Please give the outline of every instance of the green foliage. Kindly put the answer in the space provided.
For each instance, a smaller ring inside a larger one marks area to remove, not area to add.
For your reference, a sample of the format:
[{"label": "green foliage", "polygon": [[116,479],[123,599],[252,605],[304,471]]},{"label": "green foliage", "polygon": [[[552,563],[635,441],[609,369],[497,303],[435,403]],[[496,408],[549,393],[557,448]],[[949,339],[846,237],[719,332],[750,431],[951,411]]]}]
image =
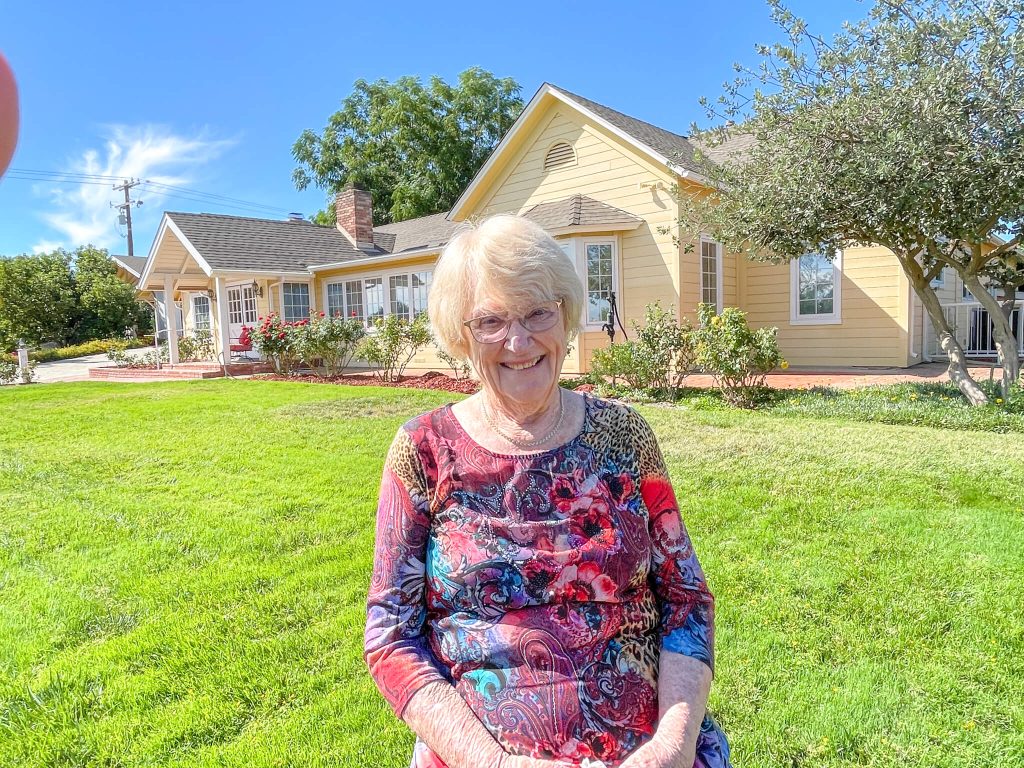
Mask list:
[{"label": "green foliage", "polygon": [[125,349],[131,349],[151,346],[151,341],[137,338],[127,339],[121,338],[119,339],[99,339],[65,347],[35,350],[29,353],[30,359],[37,362],[48,362],[69,359],[86,356],[107,353],[113,345],[123,345]]},{"label": "green foliage", "polygon": [[744,408],[755,408],[765,398],[765,375],[785,362],[778,351],[776,327],[769,327],[753,330],[747,325],[745,313],[734,307],[726,307],[721,314],[716,314],[715,306],[701,303],[698,307],[699,327],[693,331],[694,362],[702,369],[711,374],[726,400],[733,405]]},{"label": "green foliage", "polygon": [[375,331],[360,342],[356,355],[367,362],[374,370],[374,375],[383,382],[394,382],[400,380],[408,364],[419,350],[431,342],[431,338],[427,316],[421,313],[412,323],[395,315],[388,315],[375,321]]},{"label": "green foliage", "polygon": [[[21,370],[16,359],[12,359],[0,352],[0,385],[10,384],[22,381],[22,375]],[[30,383],[35,380],[35,375],[36,363],[32,360],[28,366],[28,382]]]},{"label": "green foliage", "polygon": [[[393,83],[383,79],[370,83],[359,79],[320,134],[305,129],[291,151],[299,166],[293,173],[294,185],[301,190],[313,184],[333,196],[349,183],[357,183],[372,193],[375,225],[449,210],[522,109],[519,85],[511,78],[500,79],[480,68],[471,68],[461,73],[455,86],[434,75],[426,86],[416,77],[402,77]],[[334,223],[333,202],[312,218],[315,223]]]},{"label": "green foliage", "polygon": [[457,380],[467,379],[470,375],[472,370],[467,360],[460,360],[454,356],[449,354],[435,343],[436,353],[437,357],[451,369],[453,373],[453,377]]},{"label": "green foliage", "polygon": [[60,249],[50,253],[0,259],[0,349],[12,349],[19,338],[33,346],[51,342],[67,345],[99,338],[116,337],[137,326],[144,329],[150,325],[151,310],[136,300],[135,289],[117,277],[115,265],[104,250],[84,246],[70,252]]},{"label": "green foliage", "polygon": [[277,313],[271,313],[260,319],[259,325],[254,328],[243,328],[243,332],[257,348],[262,356],[268,359],[272,364],[276,373],[283,375],[290,375],[297,370],[301,359],[299,344],[299,337],[295,330],[297,326],[309,323],[306,319],[295,323],[287,322]]},{"label": "green foliage", "polygon": [[152,349],[140,355],[129,355],[126,350],[133,348],[127,340],[110,342],[107,354],[108,359],[115,363],[116,367],[145,369],[154,368],[169,363],[169,349],[167,344],[160,344],[159,351]]},{"label": "green foliage", "polygon": [[212,360],[214,356],[214,347],[212,335],[207,331],[197,331],[192,334],[181,337],[178,342],[179,359],[184,362]]},{"label": "green foliage", "polygon": [[[949,329],[930,283],[944,267],[997,286],[1024,284],[1024,261],[1019,250],[1024,226],[1024,145],[1020,113],[1024,102],[1024,0],[977,3],[973,0],[876,0],[864,22],[849,25],[828,41],[812,33],[777,0],[769,0],[784,41],[759,47],[760,67],[745,68],[716,103],[705,102],[709,115],[720,127],[697,135],[705,147],[718,146],[714,163],[704,152],[705,172],[716,192],[711,196],[683,196],[680,223],[685,231],[708,231],[734,249],[760,259],[791,259],[812,251],[832,254],[850,244],[880,244],[892,250],[922,301],[941,340],[949,344],[951,361],[962,368],[963,350]],[[994,298],[982,290],[976,295],[994,317],[996,341],[1010,333]],[[963,391],[977,403],[985,398],[968,376]],[[1004,360],[1009,381],[1016,378],[1016,355]],[[1006,243],[988,251],[992,236],[1002,237]],[[739,134],[757,141],[728,143]]]},{"label": "green foliage", "polygon": [[611,344],[605,348],[594,350],[591,361],[591,375],[600,381],[610,377],[613,383],[622,378],[632,390],[664,390],[673,395],[680,387],[693,366],[693,330],[688,320],[677,322],[673,309],[664,310],[657,302],[646,305],[643,323],[632,322],[636,339]]},{"label": "green foliage", "polygon": [[321,375],[332,376],[342,374],[352,360],[360,341],[366,334],[364,325],[357,319],[338,316],[330,317],[321,312],[306,324],[293,326],[291,333],[295,334],[295,343],[298,356],[312,368],[319,360]]}]

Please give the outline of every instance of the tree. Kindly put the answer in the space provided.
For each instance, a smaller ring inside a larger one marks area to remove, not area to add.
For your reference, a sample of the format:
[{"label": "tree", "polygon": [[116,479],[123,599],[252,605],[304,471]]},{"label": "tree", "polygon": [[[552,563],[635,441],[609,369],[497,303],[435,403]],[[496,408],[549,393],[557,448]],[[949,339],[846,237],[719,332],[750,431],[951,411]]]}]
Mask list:
[{"label": "tree", "polygon": [[117,277],[115,265],[105,250],[96,249],[91,246],[83,246],[75,250],[74,263],[75,288],[79,298],[80,316],[76,334],[81,340],[119,337],[123,335],[126,329],[145,324],[152,313],[137,300],[135,288]]},{"label": "tree", "polygon": [[[426,86],[417,77],[403,77],[392,83],[382,79],[372,83],[359,79],[320,134],[305,129],[291,150],[299,166],[293,172],[293,182],[300,191],[313,184],[333,197],[348,183],[358,183],[373,194],[375,225],[449,210],[522,109],[519,85],[511,78],[499,79],[480,68],[471,68],[461,73],[454,87],[435,75]],[[332,204],[313,216],[317,223],[327,223],[335,220]]]},{"label": "tree", "polygon": [[[810,252],[832,254],[849,243],[889,247],[920,298],[949,360],[949,375],[972,404],[984,403],[987,397],[968,374],[964,351],[947,321],[931,283],[945,267],[955,270],[992,318],[1006,386],[1018,378],[1019,362],[1009,323],[1017,285],[1024,283],[1024,259],[1020,252],[1024,202],[1024,0],[876,0],[864,22],[849,24],[829,41],[814,34],[776,0],[769,0],[774,20],[785,33],[785,42],[757,48],[761,64],[754,69],[737,66],[738,75],[716,102],[702,101],[717,127],[697,133],[706,146],[719,146],[702,157],[713,194],[681,195],[682,224],[698,225],[754,259],[789,260]],[[729,151],[728,139],[738,133],[750,134],[756,141],[741,153]]]},{"label": "tree", "polygon": [[9,347],[21,339],[32,346],[47,342],[56,342],[63,345],[73,341],[78,318],[78,302],[72,271],[72,254],[60,249],[48,254],[24,255],[0,260],[0,328],[5,336],[5,347]]},{"label": "tree", "polygon": [[32,346],[52,341],[64,345],[100,338],[121,337],[127,327],[147,325],[151,311],[137,301],[134,288],[117,278],[115,266],[105,250],[83,245],[72,252],[61,249],[48,253],[0,259],[0,349],[12,348],[20,338]]}]

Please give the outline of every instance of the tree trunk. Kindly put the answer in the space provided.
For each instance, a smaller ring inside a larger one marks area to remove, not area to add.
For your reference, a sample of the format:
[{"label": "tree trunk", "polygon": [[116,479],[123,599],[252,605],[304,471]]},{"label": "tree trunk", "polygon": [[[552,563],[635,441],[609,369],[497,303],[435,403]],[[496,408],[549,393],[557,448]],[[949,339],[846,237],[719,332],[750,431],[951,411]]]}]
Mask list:
[{"label": "tree trunk", "polygon": [[948,376],[972,405],[980,405],[988,402],[986,395],[971,377],[968,370],[966,357],[962,347],[957,340],[946,319],[934,290],[924,278],[919,267],[915,270],[917,274],[912,274],[905,261],[901,259],[905,270],[930,319],[938,337],[940,346],[948,358]]},{"label": "tree trunk", "polygon": [[[968,289],[987,311],[992,323],[993,334],[1002,370],[1001,388],[1004,397],[1007,396],[1009,385],[1017,381],[1020,371],[1020,361],[1016,341],[1009,323],[1010,312],[1005,313],[999,301],[984,287],[976,274],[963,274],[963,279]],[[1009,307],[1012,311],[1012,302]]]}]

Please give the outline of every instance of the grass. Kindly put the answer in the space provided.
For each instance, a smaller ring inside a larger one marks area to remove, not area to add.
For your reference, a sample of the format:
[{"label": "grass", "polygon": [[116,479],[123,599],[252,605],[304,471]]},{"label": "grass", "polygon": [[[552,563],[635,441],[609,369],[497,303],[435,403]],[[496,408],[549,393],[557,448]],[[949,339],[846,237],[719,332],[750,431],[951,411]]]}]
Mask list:
[{"label": "grass", "polygon": [[[378,697],[361,661],[363,605],[371,565],[374,505],[384,451],[395,430],[407,417],[451,399],[446,393],[238,381],[143,384],[88,383],[0,389],[0,716],[0,766],[390,766],[407,764],[412,740]],[[817,418],[791,412],[763,413],[641,407],[661,440],[680,502],[718,601],[718,669],[710,705],[731,737],[737,766],[1020,766],[1024,751],[1024,448],[1015,436]]]}]

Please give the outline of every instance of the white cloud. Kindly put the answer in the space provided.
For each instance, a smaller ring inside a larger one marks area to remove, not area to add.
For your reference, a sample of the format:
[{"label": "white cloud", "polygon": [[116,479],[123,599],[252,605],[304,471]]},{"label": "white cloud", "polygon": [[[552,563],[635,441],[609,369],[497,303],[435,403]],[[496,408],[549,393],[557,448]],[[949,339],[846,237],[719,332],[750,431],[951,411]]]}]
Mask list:
[{"label": "white cloud", "polygon": [[[216,158],[234,142],[230,140],[212,140],[201,134],[192,137],[177,135],[162,127],[113,125],[105,129],[105,146],[101,149],[89,149],[62,169],[67,173],[125,179],[132,178],[179,186],[194,184],[197,170]],[[79,184],[65,183],[48,187],[45,192],[50,198],[52,210],[41,215],[42,219],[61,236],[59,240],[51,238],[42,239],[32,249],[37,252],[62,246],[71,248],[88,243],[118,251],[126,249],[116,226],[118,211],[110,207],[110,202],[123,202],[123,192],[113,190],[114,180],[90,178]],[[133,208],[133,230],[144,215],[143,211],[159,211],[164,198],[155,188],[146,188],[133,190],[133,198],[144,198],[146,209]],[[140,242],[136,231],[136,254],[145,251],[146,244]]]}]

